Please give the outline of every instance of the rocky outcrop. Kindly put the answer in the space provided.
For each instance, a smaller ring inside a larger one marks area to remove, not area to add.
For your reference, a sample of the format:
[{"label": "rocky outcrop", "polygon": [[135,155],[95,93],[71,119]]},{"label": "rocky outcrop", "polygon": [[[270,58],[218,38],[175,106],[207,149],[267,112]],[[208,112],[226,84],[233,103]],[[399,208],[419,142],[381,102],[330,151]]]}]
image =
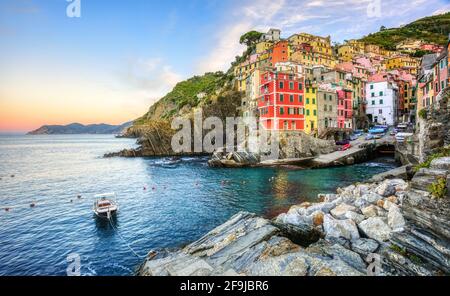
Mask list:
[{"label": "rocky outcrop", "polygon": [[307,202],[292,206],[287,213],[282,213],[271,221],[243,212],[234,216],[227,222],[216,228],[200,239],[185,247],[174,252],[157,251],[151,253],[141,267],[139,274],[146,275],[327,275],[429,275],[450,274],[450,197],[435,199],[425,188],[417,189],[419,182],[414,179],[424,178],[433,170],[442,170],[448,177],[450,165],[449,158],[441,158],[433,161],[429,171],[424,171],[413,178],[411,182],[400,179],[387,179],[380,182],[355,184],[337,190],[335,194],[320,194],[318,203]]},{"label": "rocky outcrop", "polygon": [[333,152],[337,149],[334,141],[324,140],[315,138],[302,132],[291,131],[289,132],[280,132],[278,144],[278,158],[266,161],[262,156],[266,151],[249,152],[245,151],[225,152],[223,148],[219,149],[212,154],[209,165],[213,167],[232,167],[255,166],[295,166],[301,168],[307,168],[312,166],[312,161],[314,156]]},{"label": "rocky outcrop", "polygon": [[438,104],[434,104],[430,107],[424,110],[425,118],[419,117],[418,123],[419,131],[418,135],[419,143],[419,156],[421,163],[430,155],[434,153],[437,149],[450,144],[450,112],[448,111],[450,106],[450,89],[448,88],[443,92],[442,99]]},{"label": "rocky outcrop", "polygon": [[297,245],[287,238],[280,235],[281,231],[267,220],[245,212],[241,212],[234,216],[226,223],[216,228],[197,241],[174,253],[152,252],[140,268],[139,275],[161,276],[165,275],[180,276],[207,275],[240,275],[257,276],[280,275],[293,276],[316,275],[363,275],[365,264],[357,254],[347,250],[338,244],[322,240],[306,248]]}]

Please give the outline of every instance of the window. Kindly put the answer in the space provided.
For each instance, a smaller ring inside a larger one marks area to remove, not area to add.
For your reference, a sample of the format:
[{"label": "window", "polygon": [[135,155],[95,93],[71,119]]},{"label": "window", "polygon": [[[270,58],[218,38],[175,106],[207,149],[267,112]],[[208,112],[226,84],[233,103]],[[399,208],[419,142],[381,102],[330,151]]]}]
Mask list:
[{"label": "window", "polygon": [[280,112],[279,110],[280,115],[284,115],[284,108],[282,107],[280,107]]},{"label": "window", "polygon": [[333,107],[332,109],[332,105],[329,105],[329,111],[332,111]]},{"label": "window", "polygon": [[302,103],[303,101],[303,96],[301,95],[299,95],[299,102]]},{"label": "window", "polygon": [[302,90],[302,83],[298,83],[298,89],[301,90]]},{"label": "window", "polygon": [[372,92],[371,95],[371,97],[375,97],[375,93]]},{"label": "window", "polygon": [[281,82],[279,82],[279,88],[282,89],[284,88],[284,84],[281,80]]},{"label": "window", "polygon": [[381,109],[379,109],[379,114],[383,114],[383,110]]},{"label": "window", "polygon": [[313,110],[313,115],[316,116],[317,116],[317,110]]},{"label": "window", "polygon": [[315,93],[316,89],[314,88],[312,88],[312,93]]},{"label": "window", "polygon": [[381,99],[380,98],[379,104],[382,105],[383,104],[383,100]]},{"label": "window", "polygon": [[332,95],[329,95],[329,100],[332,101]]},{"label": "window", "polygon": [[294,95],[290,94],[292,95],[289,95],[289,99],[292,104],[294,101]]},{"label": "window", "polygon": [[373,90],[374,86],[372,85],[370,85],[370,89]]},{"label": "window", "polygon": [[381,96],[383,96],[383,91],[380,91],[379,94]]},{"label": "window", "polygon": [[279,101],[282,102],[284,101],[284,96],[285,95],[281,94],[279,96]]},{"label": "window", "polygon": [[372,100],[372,105],[375,105],[375,100]]},{"label": "window", "polygon": [[289,88],[290,90],[294,90],[294,82],[289,82]]},{"label": "window", "polygon": [[306,111],[306,115],[309,116],[310,114],[310,110],[308,108]]},{"label": "window", "polygon": [[325,101],[327,97],[325,93],[324,95],[324,99]]},{"label": "window", "polygon": [[309,102],[309,98],[306,98],[306,104],[307,104],[311,103]]},{"label": "window", "polygon": [[316,101],[314,97],[312,100],[312,104],[316,104]]},{"label": "window", "polygon": [[327,105],[324,105],[324,111],[327,111]]},{"label": "window", "polygon": [[294,108],[288,108],[288,114],[290,115],[294,115],[295,113]]},{"label": "window", "polygon": [[308,86],[306,89],[306,93],[309,93],[310,92],[310,88]]}]

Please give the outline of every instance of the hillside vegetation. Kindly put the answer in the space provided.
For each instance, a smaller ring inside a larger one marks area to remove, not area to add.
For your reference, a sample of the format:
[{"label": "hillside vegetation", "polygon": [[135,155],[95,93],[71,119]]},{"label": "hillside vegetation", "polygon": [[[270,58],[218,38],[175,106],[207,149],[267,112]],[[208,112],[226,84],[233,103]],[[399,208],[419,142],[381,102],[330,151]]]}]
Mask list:
[{"label": "hillside vegetation", "polygon": [[189,113],[192,109],[201,105],[207,105],[213,103],[221,93],[231,89],[231,85],[233,77],[226,73],[220,72],[208,73],[201,76],[195,76],[179,83],[166,95],[153,105],[150,108],[146,114],[134,122],[135,125],[139,125],[144,124],[150,120],[169,119],[177,115],[183,115]]},{"label": "hillside vegetation", "polygon": [[359,40],[366,43],[379,45],[386,49],[395,50],[397,44],[408,39],[420,39],[424,41],[441,45],[446,45],[450,31],[450,12],[444,14],[422,18],[418,20],[399,28],[391,28],[387,29],[383,28],[378,32],[365,36]]}]

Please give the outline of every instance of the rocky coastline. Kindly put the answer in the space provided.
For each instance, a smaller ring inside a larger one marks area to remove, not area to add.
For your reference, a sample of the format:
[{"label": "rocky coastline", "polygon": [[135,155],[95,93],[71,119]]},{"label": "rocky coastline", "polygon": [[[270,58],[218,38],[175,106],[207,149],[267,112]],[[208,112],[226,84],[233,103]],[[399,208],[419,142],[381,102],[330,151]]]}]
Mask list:
[{"label": "rocky coastline", "polygon": [[[360,183],[337,189],[336,194],[319,194],[317,203],[304,203],[292,206],[287,213],[283,213],[271,220],[246,212],[240,212],[198,240],[180,249],[173,251],[162,250],[151,251],[137,273],[142,276],[189,275],[239,275],[258,276],[262,275],[325,276],[402,275],[450,275],[450,223],[448,219],[450,212],[450,157],[441,157],[433,160],[428,168],[422,168],[413,174],[410,169],[405,168],[405,173],[381,175],[365,183]],[[430,191],[430,186],[439,178],[445,180],[446,194],[438,199]]]}]

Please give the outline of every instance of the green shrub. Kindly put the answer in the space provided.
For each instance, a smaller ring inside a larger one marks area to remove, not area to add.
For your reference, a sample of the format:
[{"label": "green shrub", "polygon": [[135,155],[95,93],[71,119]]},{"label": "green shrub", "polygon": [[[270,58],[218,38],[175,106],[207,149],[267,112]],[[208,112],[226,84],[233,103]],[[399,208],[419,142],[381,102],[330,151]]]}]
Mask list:
[{"label": "green shrub", "polygon": [[446,146],[448,147],[443,147],[437,152],[429,156],[428,156],[427,160],[415,166],[414,169],[416,172],[421,168],[429,168],[432,161],[437,158],[445,157],[449,157],[450,155],[450,146]]},{"label": "green shrub", "polygon": [[439,177],[437,181],[433,183],[427,188],[432,194],[435,198],[444,198],[447,192],[447,188],[446,179],[442,177]]},{"label": "green shrub", "polygon": [[417,256],[408,252],[406,248],[403,248],[397,245],[393,244],[390,247],[391,250],[407,258],[416,264],[420,264],[423,263],[421,259]]},{"label": "green shrub", "polygon": [[423,119],[426,119],[427,117],[427,113],[426,109],[421,109],[418,113],[419,117]]}]

